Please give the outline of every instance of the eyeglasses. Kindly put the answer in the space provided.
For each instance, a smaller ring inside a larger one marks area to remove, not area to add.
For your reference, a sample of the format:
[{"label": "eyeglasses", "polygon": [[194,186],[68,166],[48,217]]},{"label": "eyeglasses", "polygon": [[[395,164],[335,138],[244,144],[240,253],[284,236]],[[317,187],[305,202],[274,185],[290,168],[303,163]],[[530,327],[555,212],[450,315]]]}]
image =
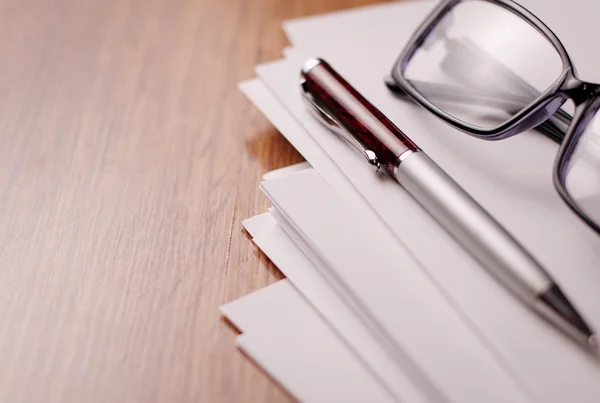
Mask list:
[{"label": "eyeglasses", "polygon": [[[388,87],[402,91],[422,106],[454,127],[472,136],[486,140],[498,140],[507,138],[536,127],[549,137],[561,143],[554,165],[553,179],[556,189],[567,204],[596,231],[600,233],[600,106],[600,85],[581,81],[577,76],[568,54],[555,34],[534,15],[512,0],[443,0],[419,27],[395,64]],[[570,99],[575,105],[573,117],[561,107]]]}]

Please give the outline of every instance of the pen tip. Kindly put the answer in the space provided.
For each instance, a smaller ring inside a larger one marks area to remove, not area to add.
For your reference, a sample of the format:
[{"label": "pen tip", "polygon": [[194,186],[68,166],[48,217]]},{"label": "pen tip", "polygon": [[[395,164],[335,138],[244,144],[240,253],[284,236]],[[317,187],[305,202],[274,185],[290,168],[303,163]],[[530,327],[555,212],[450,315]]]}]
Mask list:
[{"label": "pen tip", "polygon": [[556,313],[567,323],[571,326],[578,332],[586,337],[589,344],[592,339],[596,340],[595,332],[590,328],[586,322],[556,284],[554,284],[545,292],[540,296],[541,300]]}]

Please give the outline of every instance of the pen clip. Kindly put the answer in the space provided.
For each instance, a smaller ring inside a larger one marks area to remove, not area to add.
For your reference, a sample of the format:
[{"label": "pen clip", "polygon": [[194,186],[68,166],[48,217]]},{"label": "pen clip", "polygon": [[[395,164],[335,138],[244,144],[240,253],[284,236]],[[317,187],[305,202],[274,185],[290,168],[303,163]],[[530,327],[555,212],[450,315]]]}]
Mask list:
[{"label": "pen clip", "polygon": [[349,145],[357,150],[371,165],[376,167],[379,171],[381,165],[375,152],[364,147],[359,141],[340,125],[340,123],[322,108],[304,88],[305,81],[303,78],[300,83],[302,91],[303,99],[308,106],[313,115],[325,126]]}]

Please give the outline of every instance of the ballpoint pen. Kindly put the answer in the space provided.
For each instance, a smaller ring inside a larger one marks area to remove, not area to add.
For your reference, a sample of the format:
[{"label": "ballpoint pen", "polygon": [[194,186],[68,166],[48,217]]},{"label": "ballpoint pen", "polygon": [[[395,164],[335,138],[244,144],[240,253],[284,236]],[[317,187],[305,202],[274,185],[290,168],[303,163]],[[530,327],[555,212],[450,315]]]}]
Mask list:
[{"label": "ballpoint pen", "polygon": [[431,216],[490,272],[500,282],[532,309],[564,332],[584,345],[595,350],[599,347],[597,337],[550,276],[532,256],[488,213],[436,164],[409,138],[322,59],[309,59],[302,68],[300,82],[301,91],[311,110],[323,124],[363,155],[370,164],[390,174]]}]

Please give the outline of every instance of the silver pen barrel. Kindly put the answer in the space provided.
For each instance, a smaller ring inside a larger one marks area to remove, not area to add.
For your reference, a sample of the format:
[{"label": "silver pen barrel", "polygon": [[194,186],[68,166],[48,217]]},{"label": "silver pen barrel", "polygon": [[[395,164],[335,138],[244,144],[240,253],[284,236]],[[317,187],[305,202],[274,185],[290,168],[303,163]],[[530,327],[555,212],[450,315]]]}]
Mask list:
[{"label": "silver pen barrel", "polygon": [[301,71],[300,87],[303,96],[318,120],[347,143],[360,152],[370,164],[393,175],[400,184],[486,269],[527,305],[560,329],[587,347],[594,347],[595,353],[599,352],[595,335],[548,274],[530,254],[490,215],[451,178],[421,151],[415,143],[326,63],[321,59],[308,59]]},{"label": "silver pen barrel", "polygon": [[396,180],[474,257],[499,281],[503,283],[510,291],[544,317],[572,337],[589,346],[596,342],[594,334],[554,283],[551,278],[530,253],[525,250],[506,230],[433,161],[422,151],[411,151],[401,156],[393,174]]}]

